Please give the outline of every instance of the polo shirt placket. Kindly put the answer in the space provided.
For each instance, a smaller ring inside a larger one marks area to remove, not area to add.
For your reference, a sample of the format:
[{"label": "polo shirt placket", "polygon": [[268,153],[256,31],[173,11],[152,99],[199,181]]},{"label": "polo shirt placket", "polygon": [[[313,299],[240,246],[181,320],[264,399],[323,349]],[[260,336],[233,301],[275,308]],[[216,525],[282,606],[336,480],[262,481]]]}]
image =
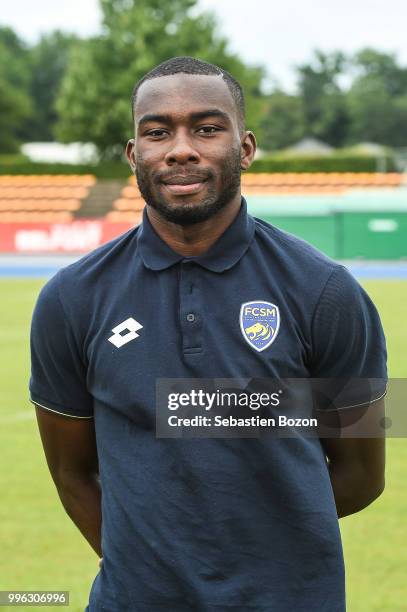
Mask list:
[{"label": "polo shirt placket", "polygon": [[198,266],[193,262],[183,259],[178,265],[179,293],[179,300],[180,306],[179,310],[182,341],[182,349],[184,358],[201,353],[203,348],[203,315],[201,306],[202,300],[199,284],[199,273]]}]

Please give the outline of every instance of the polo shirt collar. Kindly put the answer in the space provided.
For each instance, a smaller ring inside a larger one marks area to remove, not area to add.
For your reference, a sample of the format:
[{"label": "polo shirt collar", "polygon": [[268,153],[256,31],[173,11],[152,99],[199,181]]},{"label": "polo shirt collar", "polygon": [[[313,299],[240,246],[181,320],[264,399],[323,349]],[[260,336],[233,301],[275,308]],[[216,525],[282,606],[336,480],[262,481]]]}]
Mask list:
[{"label": "polo shirt collar", "polygon": [[246,200],[242,198],[241,207],[238,214],[232,223],[212,246],[201,256],[187,258],[175,252],[164,242],[156,232],[149,221],[146,208],[143,212],[143,218],[138,237],[138,248],[143,262],[146,267],[156,271],[163,270],[181,261],[189,261],[194,262],[205,268],[214,272],[222,272],[233,267],[241,258],[248,248],[254,236],[255,226],[253,218],[248,214]]}]

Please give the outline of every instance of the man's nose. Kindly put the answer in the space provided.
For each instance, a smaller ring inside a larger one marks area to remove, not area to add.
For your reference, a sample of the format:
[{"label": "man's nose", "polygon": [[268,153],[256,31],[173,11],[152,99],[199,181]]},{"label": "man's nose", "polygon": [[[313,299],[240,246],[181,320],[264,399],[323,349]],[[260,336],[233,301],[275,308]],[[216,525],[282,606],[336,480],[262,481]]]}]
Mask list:
[{"label": "man's nose", "polygon": [[195,163],[199,163],[201,157],[194,147],[188,134],[180,133],[172,141],[171,145],[172,145],[166,154],[165,160],[168,165],[177,164],[185,164],[189,162]]}]

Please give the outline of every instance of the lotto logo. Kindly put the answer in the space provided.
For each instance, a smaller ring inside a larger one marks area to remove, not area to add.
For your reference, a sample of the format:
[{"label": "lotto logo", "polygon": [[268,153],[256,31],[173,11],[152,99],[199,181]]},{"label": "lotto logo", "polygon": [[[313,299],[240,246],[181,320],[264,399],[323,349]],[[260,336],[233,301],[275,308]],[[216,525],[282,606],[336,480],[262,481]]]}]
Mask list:
[{"label": "lotto logo", "polygon": [[[138,331],[144,327],[133,318],[130,317],[112,329],[113,335],[107,340],[119,348],[136,338],[139,337]],[[126,331],[127,329],[127,333],[123,334],[122,332]]]}]

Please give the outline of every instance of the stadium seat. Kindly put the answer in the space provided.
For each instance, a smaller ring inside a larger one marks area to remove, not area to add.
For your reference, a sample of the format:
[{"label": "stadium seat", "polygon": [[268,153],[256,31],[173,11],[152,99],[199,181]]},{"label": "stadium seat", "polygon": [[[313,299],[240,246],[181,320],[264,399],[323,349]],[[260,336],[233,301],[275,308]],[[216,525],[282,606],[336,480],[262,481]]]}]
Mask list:
[{"label": "stadium seat", "polygon": [[17,222],[50,221],[71,220],[73,217],[72,213],[77,211],[81,208],[82,202],[87,196],[90,188],[95,184],[96,178],[90,175],[4,175],[0,177],[0,222]]},{"label": "stadium seat", "polygon": [[128,211],[112,211],[106,214],[106,220],[113,223],[128,222],[132,223],[136,225],[140,224],[142,219],[142,215],[140,212]]},{"label": "stadium seat", "polygon": [[96,182],[96,178],[92,175],[0,175],[0,186],[6,185],[9,186],[73,186],[92,187]]},{"label": "stadium seat", "polygon": [[[342,173],[335,172],[329,173],[320,172],[316,173],[243,173],[242,178],[242,192],[252,195],[290,194],[295,193],[301,194],[316,193],[342,193],[347,190],[355,188],[400,187],[404,182],[404,175],[396,173],[354,173],[350,172]],[[140,197],[134,175],[128,179],[128,185],[122,190],[121,197],[123,199]]]},{"label": "stadium seat", "polygon": [[37,211],[33,212],[22,211],[14,212],[6,212],[0,211],[0,223],[35,223],[39,222],[50,223],[56,223],[69,222],[73,220],[73,216],[71,213],[63,211],[55,212],[46,211],[42,212]]},{"label": "stadium seat", "polygon": [[81,204],[80,200],[74,199],[38,199],[34,200],[28,199],[16,199],[0,200],[0,211],[4,212],[9,211],[75,211],[79,209]]}]

